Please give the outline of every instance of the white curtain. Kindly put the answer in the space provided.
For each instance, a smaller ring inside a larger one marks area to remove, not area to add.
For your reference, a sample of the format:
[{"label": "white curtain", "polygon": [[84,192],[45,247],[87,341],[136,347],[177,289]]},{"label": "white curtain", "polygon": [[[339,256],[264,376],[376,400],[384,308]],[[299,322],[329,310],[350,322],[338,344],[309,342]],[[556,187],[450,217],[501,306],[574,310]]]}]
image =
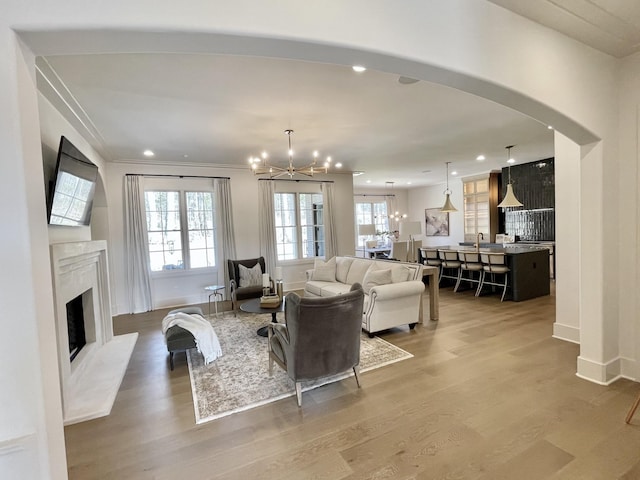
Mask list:
[{"label": "white curtain", "polygon": [[219,236],[221,243],[221,255],[222,263],[221,267],[224,272],[224,283],[227,290],[227,294],[226,298],[230,298],[229,285],[229,274],[227,264],[227,259],[237,259],[236,252],[235,231],[232,212],[233,214],[230,184],[229,178],[216,178],[214,181],[214,189],[219,222],[218,226]]},{"label": "white curtain", "polygon": [[143,190],[140,177],[130,175],[125,177],[125,254],[127,274],[128,309],[131,314],[153,310],[150,276],[150,261],[148,253],[148,244],[146,222],[143,195]]},{"label": "white curtain", "polygon": [[334,183],[321,183],[321,190],[323,194],[324,208],[323,206],[324,215],[325,245],[325,259],[329,259],[338,254],[336,226],[334,211],[335,200],[334,199]]},{"label": "white curtain", "polygon": [[271,180],[258,180],[259,190],[259,227],[260,253],[265,259],[265,266],[268,274],[274,276],[277,259],[275,221],[275,208],[274,204],[275,182]]}]

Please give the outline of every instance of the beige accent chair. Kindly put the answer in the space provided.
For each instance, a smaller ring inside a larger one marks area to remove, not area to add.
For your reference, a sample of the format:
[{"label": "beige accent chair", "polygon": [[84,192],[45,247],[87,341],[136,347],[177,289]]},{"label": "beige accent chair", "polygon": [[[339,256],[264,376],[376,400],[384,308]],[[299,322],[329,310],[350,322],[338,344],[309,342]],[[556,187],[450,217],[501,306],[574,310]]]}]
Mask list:
[{"label": "beige accent chair", "polygon": [[268,329],[269,375],[272,375],[274,361],[283,369],[295,383],[298,407],[302,406],[302,382],[335,375],[353,369],[358,387],[360,389],[359,371],[362,317],[364,297],[364,292],[360,283],[354,283],[348,293],[329,297],[303,298],[291,291],[285,298],[285,323],[269,323]]}]

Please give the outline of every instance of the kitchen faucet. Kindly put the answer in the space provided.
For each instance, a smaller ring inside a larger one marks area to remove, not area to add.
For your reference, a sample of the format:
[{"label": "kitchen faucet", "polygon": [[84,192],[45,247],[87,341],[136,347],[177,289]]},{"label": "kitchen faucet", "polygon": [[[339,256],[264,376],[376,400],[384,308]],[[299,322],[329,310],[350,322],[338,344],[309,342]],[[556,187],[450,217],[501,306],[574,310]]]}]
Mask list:
[{"label": "kitchen faucet", "polygon": [[480,239],[484,239],[483,234],[484,233],[478,232],[476,236],[476,242],[475,244],[476,252],[479,252],[480,244]]}]

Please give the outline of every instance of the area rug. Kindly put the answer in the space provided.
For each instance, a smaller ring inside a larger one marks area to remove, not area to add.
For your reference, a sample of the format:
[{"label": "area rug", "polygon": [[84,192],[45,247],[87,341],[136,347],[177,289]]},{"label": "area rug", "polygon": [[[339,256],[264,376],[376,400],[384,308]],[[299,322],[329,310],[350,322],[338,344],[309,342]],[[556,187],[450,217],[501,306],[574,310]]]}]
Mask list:
[{"label": "area rug", "polygon": [[[270,320],[270,316],[238,312],[237,317],[230,312],[224,312],[218,318],[213,315],[208,317],[219,338],[223,355],[208,365],[204,365],[203,358],[195,349],[187,351],[187,357],[192,389],[196,422],[200,424],[235,413],[243,411],[281,399],[295,395],[295,386],[282,369],[275,364],[271,378],[268,373],[267,338],[256,335],[256,330]],[[364,372],[413,357],[413,355],[378,337],[371,338],[362,333],[360,371]],[[352,376],[352,372],[303,385],[303,392],[315,388]]]}]

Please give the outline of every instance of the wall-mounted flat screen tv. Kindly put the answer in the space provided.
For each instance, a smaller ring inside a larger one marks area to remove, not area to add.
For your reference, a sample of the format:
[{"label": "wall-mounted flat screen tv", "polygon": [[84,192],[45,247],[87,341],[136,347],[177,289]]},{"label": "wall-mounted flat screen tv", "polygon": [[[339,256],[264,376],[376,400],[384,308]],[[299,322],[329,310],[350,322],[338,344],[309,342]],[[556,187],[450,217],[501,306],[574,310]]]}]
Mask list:
[{"label": "wall-mounted flat screen tv", "polygon": [[56,167],[48,204],[48,223],[52,225],[75,226],[86,226],[90,224],[93,200],[98,172],[98,168],[67,139],[62,135],[58,151]]}]

